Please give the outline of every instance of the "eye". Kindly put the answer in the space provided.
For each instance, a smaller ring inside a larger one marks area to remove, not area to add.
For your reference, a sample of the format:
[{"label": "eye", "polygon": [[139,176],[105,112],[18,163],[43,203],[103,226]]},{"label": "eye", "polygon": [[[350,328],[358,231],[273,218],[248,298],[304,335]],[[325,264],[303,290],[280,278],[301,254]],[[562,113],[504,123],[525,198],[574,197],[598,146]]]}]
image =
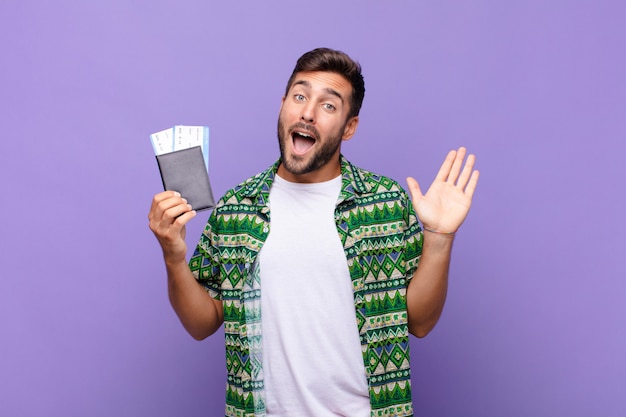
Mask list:
[{"label": "eye", "polygon": [[324,103],[326,104],[323,104],[324,109],[329,110],[327,111],[332,111],[336,110],[336,107],[333,105],[329,103]]},{"label": "eye", "polygon": [[295,94],[294,97],[295,100],[298,101],[303,101],[305,100],[305,96],[301,94]]}]

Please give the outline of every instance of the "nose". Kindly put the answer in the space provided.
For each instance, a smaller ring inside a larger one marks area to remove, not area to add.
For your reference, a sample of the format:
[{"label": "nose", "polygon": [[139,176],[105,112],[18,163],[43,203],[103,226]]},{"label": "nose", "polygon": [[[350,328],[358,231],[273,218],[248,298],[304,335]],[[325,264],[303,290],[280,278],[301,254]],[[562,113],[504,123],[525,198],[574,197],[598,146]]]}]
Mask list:
[{"label": "nose", "polygon": [[314,123],[315,121],[315,112],[313,104],[309,103],[308,103],[302,107],[302,111],[301,118],[304,122],[310,123]]}]

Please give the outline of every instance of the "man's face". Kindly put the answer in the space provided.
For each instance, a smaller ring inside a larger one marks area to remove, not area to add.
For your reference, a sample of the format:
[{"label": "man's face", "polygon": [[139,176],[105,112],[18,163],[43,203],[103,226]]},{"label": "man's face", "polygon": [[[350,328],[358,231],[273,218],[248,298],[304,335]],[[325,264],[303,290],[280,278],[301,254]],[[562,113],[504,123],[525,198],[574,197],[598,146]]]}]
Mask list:
[{"label": "man's face", "polygon": [[282,162],[277,173],[283,178],[293,182],[320,182],[335,178],[340,172],[339,156],[341,141],[350,139],[355,132],[358,124],[358,117],[347,119],[352,91],[350,82],[335,72],[298,72],[281,106],[278,123],[278,136]]}]

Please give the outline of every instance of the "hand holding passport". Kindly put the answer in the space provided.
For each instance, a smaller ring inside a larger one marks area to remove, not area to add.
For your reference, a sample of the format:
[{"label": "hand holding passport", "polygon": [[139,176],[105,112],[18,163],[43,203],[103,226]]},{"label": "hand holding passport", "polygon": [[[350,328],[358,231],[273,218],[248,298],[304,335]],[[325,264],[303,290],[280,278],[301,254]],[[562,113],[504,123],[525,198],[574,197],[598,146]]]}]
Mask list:
[{"label": "hand holding passport", "polygon": [[199,211],[209,209],[215,206],[215,203],[208,175],[208,127],[200,126],[188,126],[179,125],[150,135],[151,140],[155,153],[165,191],[177,191],[192,206],[193,210]]}]

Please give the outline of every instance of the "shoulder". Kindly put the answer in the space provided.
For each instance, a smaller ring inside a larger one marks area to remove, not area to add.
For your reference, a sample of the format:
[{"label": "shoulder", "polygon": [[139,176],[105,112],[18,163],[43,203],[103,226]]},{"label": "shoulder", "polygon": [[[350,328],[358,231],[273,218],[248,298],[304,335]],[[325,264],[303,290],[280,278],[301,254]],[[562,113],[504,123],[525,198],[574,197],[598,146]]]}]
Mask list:
[{"label": "shoulder", "polygon": [[344,167],[348,173],[348,177],[357,191],[364,195],[370,194],[391,193],[403,197],[407,195],[406,191],[397,181],[392,178],[357,166],[346,160]]},{"label": "shoulder", "polygon": [[225,192],[225,193],[216,205],[216,209],[228,205],[253,204],[253,201],[256,201],[254,197],[261,196],[268,194],[274,179],[278,163],[276,163],[265,170],[245,180],[239,184]]}]

